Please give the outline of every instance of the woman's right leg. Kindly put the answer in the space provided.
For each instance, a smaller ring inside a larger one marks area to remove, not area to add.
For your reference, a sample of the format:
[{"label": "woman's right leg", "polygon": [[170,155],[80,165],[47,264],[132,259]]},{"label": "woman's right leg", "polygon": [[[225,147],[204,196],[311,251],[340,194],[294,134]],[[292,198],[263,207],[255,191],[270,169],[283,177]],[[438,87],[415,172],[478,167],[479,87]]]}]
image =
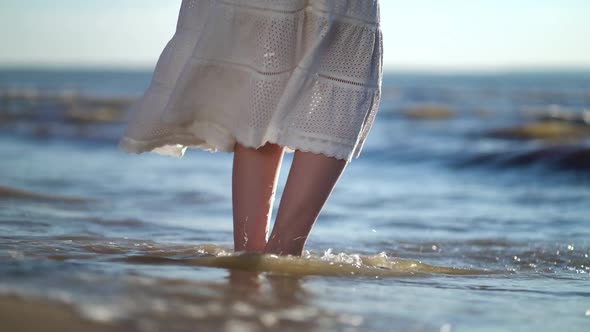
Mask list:
[{"label": "woman's right leg", "polygon": [[308,236],[321,210],[331,193],[333,188],[347,164],[346,160],[337,159],[320,154],[316,154],[309,152],[296,151],[281,199],[274,227],[265,249],[265,253],[280,255],[301,255]]},{"label": "woman's right leg", "polygon": [[278,145],[269,143],[257,149],[246,147],[236,142],[234,152],[232,178],[232,194],[234,237],[234,251],[261,252],[265,249],[268,226],[273,204],[280,167],[283,155],[283,148]]}]

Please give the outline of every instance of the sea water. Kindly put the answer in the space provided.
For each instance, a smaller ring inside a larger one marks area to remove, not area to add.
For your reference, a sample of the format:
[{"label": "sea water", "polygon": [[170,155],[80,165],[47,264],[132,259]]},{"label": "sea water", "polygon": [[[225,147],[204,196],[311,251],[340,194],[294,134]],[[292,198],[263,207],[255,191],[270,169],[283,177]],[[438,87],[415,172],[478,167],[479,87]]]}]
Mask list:
[{"label": "sea water", "polygon": [[[153,154],[126,155],[115,146],[124,126],[124,118],[98,119],[71,116],[68,102],[41,96],[69,95],[105,99],[137,98],[149,82],[150,72],[116,71],[0,70],[0,237],[0,330],[181,331],[581,331],[590,329],[590,125],[584,119],[590,108],[590,73],[385,74],[381,107],[361,157],[350,163],[317,221],[302,258],[236,254],[232,252],[231,189],[231,154],[189,150],[182,160]],[[284,159],[277,199],[285,182],[292,154]],[[8,98],[23,92],[28,98]],[[542,124],[532,129],[522,125]]]}]

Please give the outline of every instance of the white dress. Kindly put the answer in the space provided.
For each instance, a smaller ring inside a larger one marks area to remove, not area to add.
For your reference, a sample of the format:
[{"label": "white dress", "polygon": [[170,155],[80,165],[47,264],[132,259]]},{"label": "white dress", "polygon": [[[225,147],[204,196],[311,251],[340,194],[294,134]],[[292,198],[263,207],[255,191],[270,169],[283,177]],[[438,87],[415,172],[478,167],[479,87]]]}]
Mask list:
[{"label": "white dress", "polygon": [[382,36],[380,26],[379,0],[182,0],[176,32],[163,51],[158,61],[149,88],[133,107],[127,129],[120,142],[120,147],[127,152],[138,153],[150,151],[179,156],[183,155],[187,147],[196,147],[210,151],[233,151],[236,141],[248,147],[259,147],[269,142],[284,146],[287,151],[302,150],[350,161],[354,157],[358,157],[374,120],[380,100],[382,75]]}]

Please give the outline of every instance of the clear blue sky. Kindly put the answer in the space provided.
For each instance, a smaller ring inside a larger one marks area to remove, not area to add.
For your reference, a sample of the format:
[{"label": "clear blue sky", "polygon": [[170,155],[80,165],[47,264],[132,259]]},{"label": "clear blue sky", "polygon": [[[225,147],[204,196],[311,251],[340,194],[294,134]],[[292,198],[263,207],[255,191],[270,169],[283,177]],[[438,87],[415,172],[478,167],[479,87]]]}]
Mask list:
[{"label": "clear blue sky", "polygon": [[[447,70],[535,68],[544,67],[590,67],[590,0],[381,0],[382,26],[385,44],[385,66],[390,69],[436,69]],[[180,0],[0,0],[0,65],[113,66],[152,67],[160,52],[173,33]]]}]

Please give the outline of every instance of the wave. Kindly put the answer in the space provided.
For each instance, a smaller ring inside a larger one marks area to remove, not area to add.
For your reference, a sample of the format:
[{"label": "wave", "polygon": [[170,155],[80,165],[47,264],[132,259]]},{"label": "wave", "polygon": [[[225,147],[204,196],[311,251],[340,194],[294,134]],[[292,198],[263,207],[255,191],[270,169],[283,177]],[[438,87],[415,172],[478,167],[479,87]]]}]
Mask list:
[{"label": "wave", "polygon": [[474,269],[438,266],[426,264],[416,260],[390,258],[385,253],[369,256],[341,253],[335,256],[329,249],[322,257],[309,254],[303,257],[281,256],[258,254],[221,254],[195,258],[187,257],[180,258],[168,257],[156,257],[149,255],[137,255],[127,256],[117,260],[132,263],[157,264],[174,264],[244,270],[254,272],[269,272],[275,274],[282,274],[300,276],[341,276],[384,277],[407,277],[433,275],[471,275],[490,274],[494,272]]},{"label": "wave", "polygon": [[53,202],[76,203],[86,203],[92,201],[89,199],[80,197],[66,196],[62,196],[58,195],[50,194],[39,193],[17,188],[13,188],[4,186],[0,186],[0,199],[10,199],[27,200],[44,201]]},{"label": "wave", "polygon": [[542,140],[552,142],[575,141],[583,140],[585,138],[590,137],[590,126],[573,122],[569,122],[552,120],[546,120],[544,121],[538,121],[508,128],[497,129],[489,131],[486,135],[494,138],[498,138],[522,140]]},{"label": "wave", "polygon": [[566,144],[561,145],[527,147],[508,151],[500,151],[476,153],[466,157],[458,157],[458,160],[451,162],[454,166],[462,167],[477,166],[505,168],[533,166],[542,166],[548,169],[562,171],[590,172],[590,147],[584,145]]},{"label": "wave", "polygon": [[[312,275],[323,276],[401,277],[408,277],[432,275],[477,275],[498,273],[490,270],[430,265],[416,260],[388,257],[384,252],[373,255],[364,255],[344,253],[336,254],[330,249],[319,255],[307,252],[303,257],[283,256],[249,253],[237,253],[219,246],[208,244],[190,246],[176,245],[164,245],[151,241],[127,239],[121,240],[108,240],[92,237],[71,235],[52,238],[24,238],[11,241],[10,255],[15,257],[42,258],[53,260],[81,259],[119,262],[135,264],[192,266],[209,267],[302,276]],[[38,245],[41,240],[43,246]]]}]

